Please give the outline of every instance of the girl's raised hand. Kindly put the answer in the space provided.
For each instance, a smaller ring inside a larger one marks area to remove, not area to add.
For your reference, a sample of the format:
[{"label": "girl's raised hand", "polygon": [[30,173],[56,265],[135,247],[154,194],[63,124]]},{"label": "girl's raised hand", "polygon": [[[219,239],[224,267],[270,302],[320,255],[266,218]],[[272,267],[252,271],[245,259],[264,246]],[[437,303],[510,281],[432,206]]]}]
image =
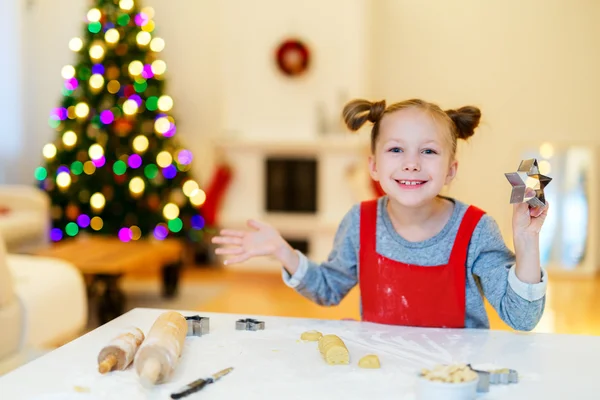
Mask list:
[{"label": "girl's raised hand", "polygon": [[[530,208],[528,203],[524,202],[524,203],[513,204],[513,232],[515,236],[519,236],[523,234],[539,234],[547,214],[549,206],[548,201],[544,207],[536,207]],[[529,188],[528,187],[526,194],[528,196],[535,196],[535,191]]]},{"label": "girl's raised hand", "polygon": [[253,230],[247,231],[224,229],[220,231],[220,235],[212,238],[212,243],[220,244],[225,246],[218,247],[214,252],[219,255],[230,255],[231,257],[224,261],[224,265],[244,262],[252,257],[263,256],[276,255],[279,250],[288,245],[276,229],[266,223],[254,220],[248,220],[247,225]]}]

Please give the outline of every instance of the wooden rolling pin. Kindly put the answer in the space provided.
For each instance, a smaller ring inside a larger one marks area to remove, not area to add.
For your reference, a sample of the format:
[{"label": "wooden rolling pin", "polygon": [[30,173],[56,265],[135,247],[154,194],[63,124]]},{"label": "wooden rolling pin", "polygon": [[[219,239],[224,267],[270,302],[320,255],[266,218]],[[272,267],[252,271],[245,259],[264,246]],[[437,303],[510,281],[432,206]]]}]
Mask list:
[{"label": "wooden rolling pin", "polygon": [[134,366],[143,383],[146,384],[156,384],[164,381],[168,379],[174,371],[179,360],[188,328],[186,318],[179,313],[172,311],[167,311],[160,315],[152,326],[146,338],[137,353],[134,360]]},{"label": "wooden rolling pin", "polygon": [[110,341],[108,344],[101,349],[98,355],[98,369],[101,375],[113,370],[123,370],[127,368],[134,359],[136,353],[144,339],[144,334],[138,327],[129,327]]}]

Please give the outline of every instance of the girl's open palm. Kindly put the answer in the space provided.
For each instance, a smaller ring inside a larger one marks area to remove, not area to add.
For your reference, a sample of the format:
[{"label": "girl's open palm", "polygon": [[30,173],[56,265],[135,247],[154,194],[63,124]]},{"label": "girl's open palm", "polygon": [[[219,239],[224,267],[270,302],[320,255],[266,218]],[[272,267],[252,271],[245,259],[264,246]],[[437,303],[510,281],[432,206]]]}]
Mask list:
[{"label": "girl's open palm", "polygon": [[215,249],[215,253],[221,255],[231,255],[232,257],[224,261],[225,264],[231,264],[243,262],[253,257],[260,256],[274,255],[284,242],[284,240],[276,229],[266,223],[254,220],[248,220],[247,225],[254,230],[248,231],[226,229],[220,230],[220,236],[213,237],[212,242],[226,246]]}]

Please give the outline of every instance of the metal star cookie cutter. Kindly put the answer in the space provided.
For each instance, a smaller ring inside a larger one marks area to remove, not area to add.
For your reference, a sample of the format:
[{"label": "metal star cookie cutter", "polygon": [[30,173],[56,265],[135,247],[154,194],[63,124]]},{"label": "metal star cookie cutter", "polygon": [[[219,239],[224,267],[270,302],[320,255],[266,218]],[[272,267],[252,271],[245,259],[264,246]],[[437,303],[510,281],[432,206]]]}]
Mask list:
[{"label": "metal star cookie cutter", "polygon": [[507,368],[489,371],[477,370],[468,365],[472,370],[478,374],[479,380],[477,388],[478,392],[489,392],[489,386],[498,384],[503,385],[513,384],[519,382],[518,373],[516,370],[510,369]]},{"label": "metal star cookie cutter", "polygon": [[186,336],[201,336],[209,333],[210,327],[209,325],[211,320],[207,317],[202,317],[198,315],[193,316],[189,316],[185,317],[187,324],[188,328]]},{"label": "metal star cookie cutter", "polygon": [[[513,187],[511,193],[510,204],[526,202],[533,207],[541,207],[546,205],[544,193],[544,189],[553,178],[540,174],[537,159],[527,159],[521,161],[517,172],[505,173],[506,178]],[[526,190],[529,188],[535,190],[535,196],[531,197],[526,196]]]},{"label": "metal star cookie cutter", "polygon": [[265,326],[265,325],[264,321],[259,321],[254,319],[248,318],[246,319],[241,319],[236,321],[236,330],[247,330],[251,331],[264,330]]}]

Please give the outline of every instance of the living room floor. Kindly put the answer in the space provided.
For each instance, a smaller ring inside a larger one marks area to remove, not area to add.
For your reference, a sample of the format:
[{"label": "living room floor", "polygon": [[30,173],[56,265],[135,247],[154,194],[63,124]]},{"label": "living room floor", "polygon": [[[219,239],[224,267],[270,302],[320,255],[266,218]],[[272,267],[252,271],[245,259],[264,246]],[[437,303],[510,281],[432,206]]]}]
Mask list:
[{"label": "living room floor", "polygon": [[[220,267],[201,267],[189,266],[182,270],[181,287],[207,293],[205,297],[199,293],[197,298],[183,299],[177,304],[177,308],[197,311],[299,317],[326,319],[359,318],[359,292],[356,287],[337,307],[323,307],[313,303],[286,286],[282,281],[280,272],[230,271]],[[600,335],[600,276],[588,279],[560,277],[556,278],[550,277],[544,316],[536,328],[535,332]],[[159,276],[151,273],[139,273],[127,276],[127,282],[138,282],[159,281]],[[511,330],[500,319],[492,308],[486,303],[492,329]]]}]

